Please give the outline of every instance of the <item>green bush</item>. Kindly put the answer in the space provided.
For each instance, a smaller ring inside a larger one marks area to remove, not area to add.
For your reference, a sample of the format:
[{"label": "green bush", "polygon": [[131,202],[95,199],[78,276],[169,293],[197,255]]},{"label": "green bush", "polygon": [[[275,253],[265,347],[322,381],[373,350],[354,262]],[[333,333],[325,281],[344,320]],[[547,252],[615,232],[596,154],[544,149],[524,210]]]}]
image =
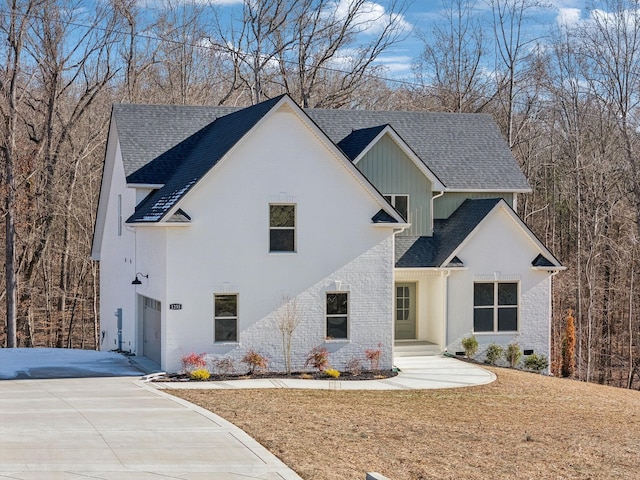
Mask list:
[{"label": "green bush", "polygon": [[486,351],[486,362],[491,365],[495,366],[498,360],[502,357],[503,353],[503,349],[499,344],[491,343],[488,347]]},{"label": "green bush", "polygon": [[465,352],[465,356],[469,358],[474,357],[477,352],[479,345],[477,340],[474,336],[470,336],[462,339],[461,343],[463,348]]},{"label": "green bush", "polygon": [[540,373],[548,367],[549,363],[548,358],[544,355],[538,355],[534,353],[526,357],[524,361],[524,366],[526,369],[534,371]]},{"label": "green bush", "polygon": [[507,346],[504,352],[505,359],[509,364],[510,368],[515,368],[518,364],[522,356],[522,352],[519,345],[516,343],[512,343]]},{"label": "green bush", "polygon": [[190,379],[196,381],[202,381],[206,380],[210,378],[210,374],[208,370],[204,369],[196,369],[192,371],[191,371],[189,375],[190,375]]}]

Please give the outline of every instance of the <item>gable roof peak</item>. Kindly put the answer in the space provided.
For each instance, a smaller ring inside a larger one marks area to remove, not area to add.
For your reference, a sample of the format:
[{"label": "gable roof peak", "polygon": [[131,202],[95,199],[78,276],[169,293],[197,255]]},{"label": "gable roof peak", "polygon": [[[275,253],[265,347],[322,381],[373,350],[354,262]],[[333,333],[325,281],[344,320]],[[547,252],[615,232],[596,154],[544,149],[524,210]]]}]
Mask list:
[{"label": "gable roof peak", "polygon": [[[133,223],[153,223],[161,221],[196,183],[268,113],[282,100],[284,96],[280,96],[228,114],[217,118],[167,153],[164,163],[173,163],[175,167],[163,187],[153,193],[144,201],[126,222]],[[163,154],[148,165],[162,158]],[[177,157],[172,156],[179,153]]]}]

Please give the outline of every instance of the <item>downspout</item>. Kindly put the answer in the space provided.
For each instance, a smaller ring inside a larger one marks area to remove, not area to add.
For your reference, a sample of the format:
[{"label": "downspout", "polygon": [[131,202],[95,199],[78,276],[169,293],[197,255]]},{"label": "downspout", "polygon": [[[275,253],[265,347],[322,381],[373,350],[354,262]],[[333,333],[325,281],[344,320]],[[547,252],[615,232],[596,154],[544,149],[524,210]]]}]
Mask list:
[{"label": "downspout", "polygon": [[443,196],[445,192],[443,191],[442,191],[436,195],[431,197],[431,203],[430,207],[431,209],[431,213],[430,226],[431,232],[433,232],[434,226],[434,216],[435,218],[434,211],[434,200]]},{"label": "downspout", "polygon": [[444,325],[442,338],[443,344],[442,343],[443,349],[445,352],[448,344],[448,279],[452,270],[447,269],[440,272],[447,272],[443,277],[444,278],[443,293],[443,321]]}]

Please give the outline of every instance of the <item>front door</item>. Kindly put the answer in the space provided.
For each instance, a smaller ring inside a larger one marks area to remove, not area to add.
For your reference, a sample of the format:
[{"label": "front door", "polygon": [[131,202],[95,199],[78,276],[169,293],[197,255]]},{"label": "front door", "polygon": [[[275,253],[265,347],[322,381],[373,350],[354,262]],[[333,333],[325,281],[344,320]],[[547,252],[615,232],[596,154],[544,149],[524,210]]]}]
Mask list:
[{"label": "front door", "polygon": [[143,355],[159,364],[161,363],[161,302],[144,296],[143,301]]},{"label": "front door", "polygon": [[395,292],[395,340],[412,340],[416,339],[416,302],[415,298],[416,292],[416,283],[396,283]]}]

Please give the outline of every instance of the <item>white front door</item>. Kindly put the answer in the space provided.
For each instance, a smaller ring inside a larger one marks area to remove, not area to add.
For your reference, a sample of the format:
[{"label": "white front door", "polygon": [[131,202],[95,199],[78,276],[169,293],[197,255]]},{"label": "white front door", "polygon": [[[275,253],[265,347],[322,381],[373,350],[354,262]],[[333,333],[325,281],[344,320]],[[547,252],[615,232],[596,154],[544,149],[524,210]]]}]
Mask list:
[{"label": "white front door", "polygon": [[416,283],[396,283],[395,290],[395,340],[412,340],[416,339],[416,302],[415,298],[416,292]]}]

